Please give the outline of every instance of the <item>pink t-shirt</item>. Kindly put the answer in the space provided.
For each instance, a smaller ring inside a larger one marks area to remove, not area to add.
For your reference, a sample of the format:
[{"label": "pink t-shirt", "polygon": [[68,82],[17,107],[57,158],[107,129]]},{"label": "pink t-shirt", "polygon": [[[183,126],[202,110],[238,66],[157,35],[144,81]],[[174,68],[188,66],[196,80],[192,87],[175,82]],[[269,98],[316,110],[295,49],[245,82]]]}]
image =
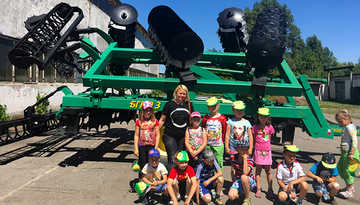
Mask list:
[{"label": "pink t-shirt", "polygon": [[259,124],[256,125],[252,127],[252,132],[254,136],[255,142],[255,150],[271,151],[271,144],[270,142],[271,140],[271,135],[275,133],[275,131],[272,125],[267,125],[263,128],[261,128]]},{"label": "pink t-shirt", "polygon": [[151,120],[145,121],[136,120],[136,127],[137,125],[140,129],[139,136],[139,140],[138,142],[139,146],[144,146],[148,145],[155,146],[156,138],[155,130],[156,126],[159,126],[159,124],[158,120],[152,121]]}]

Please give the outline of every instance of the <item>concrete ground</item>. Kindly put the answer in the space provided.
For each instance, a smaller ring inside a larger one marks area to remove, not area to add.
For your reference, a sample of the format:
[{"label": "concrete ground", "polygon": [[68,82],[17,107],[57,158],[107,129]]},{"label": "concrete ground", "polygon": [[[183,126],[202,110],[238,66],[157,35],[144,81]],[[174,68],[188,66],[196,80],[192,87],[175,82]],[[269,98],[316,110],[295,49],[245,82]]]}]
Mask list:
[{"label": "concrete ground", "polygon": [[[54,131],[50,132],[43,136],[37,136],[0,147],[0,204],[13,205],[23,204],[32,205],[73,205],[79,205],[83,204],[90,205],[134,204],[138,196],[134,193],[129,193],[129,182],[138,175],[130,169],[131,165],[135,157],[132,153],[132,142],[133,132],[127,130],[125,125],[120,126],[116,124],[107,132],[96,133],[83,131],[75,138],[62,137],[61,133]],[[308,136],[300,130],[296,130],[295,144],[303,150],[297,157],[307,172],[315,161],[320,159],[323,152],[335,152],[339,159],[339,136],[332,140],[326,139],[315,139]],[[281,161],[282,146],[273,144],[273,157],[276,162]],[[338,204],[360,204],[360,194],[358,193],[352,200],[345,200],[337,198]],[[230,166],[225,166],[225,177],[226,181],[224,190],[226,194],[230,184]],[[252,204],[273,204],[264,197],[258,200],[252,192]],[[313,204],[314,196],[312,188],[310,188],[304,204]],[[264,190],[268,190],[264,171],[261,183]],[[360,180],[356,177],[355,186],[360,193]],[[278,185],[274,179],[274,190],[278,190]],[[343,188],[344,185],[343,179],[337,178]],[[227,202],[227,196],[223,194],[223,202]],[[129,128],[133,127],[133,123],[130,123]],[[272,169],[274,175],[276,170]]]}]

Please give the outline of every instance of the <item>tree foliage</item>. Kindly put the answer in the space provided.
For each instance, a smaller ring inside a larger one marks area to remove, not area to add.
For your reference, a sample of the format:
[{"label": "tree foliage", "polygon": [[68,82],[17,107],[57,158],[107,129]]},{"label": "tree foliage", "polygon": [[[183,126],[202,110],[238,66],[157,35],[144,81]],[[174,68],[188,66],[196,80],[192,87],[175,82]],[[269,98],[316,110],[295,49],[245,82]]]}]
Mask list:
[{"label": "tree foliage", "polygon": [[[286,60],[292,69],[295,74],[305,74],[311,77],[326,77],[326,73],[322,70],[325,67],[341,66],[341,63],[338,63],[336,58],[333,53],[329,48],[322,45],[321,41],[315,34],[309,37],[304,41],[301,36],[301,31],[294,23],[294,18],[286,4],[281,5],[277,0],[263,0],[260,2],[256,2],[253,6],[253,8],[245,8],[245,16],[247,24],[249,34],[250,34],[255,24],[257,16],[264,8],[269,7],[278,7],[284,10],[287,17],[287,21],[288,27],[287,31],[286,46],[287,48],[284,56]],[[360,57],[359,62],[355,66],[355,71],[360,72]]]},{"label": "tree foliage", "polygon": [[1,105],[0,103],[0,122],[3,121],[5,121],[10,120],[10,116],[6,113],[7,107],[6,105]]},{"label": "tree foliage", "polygon": [[[45,100],[45,101],[41,103],[37,106],[35,108],[35,113],[38,114],[44,114],[49,113],[49,106],[50,104],[48,99]],[[43,99],[46,95],[41,95],[39,92],[36,97],[36,101],[38,102]]]}]

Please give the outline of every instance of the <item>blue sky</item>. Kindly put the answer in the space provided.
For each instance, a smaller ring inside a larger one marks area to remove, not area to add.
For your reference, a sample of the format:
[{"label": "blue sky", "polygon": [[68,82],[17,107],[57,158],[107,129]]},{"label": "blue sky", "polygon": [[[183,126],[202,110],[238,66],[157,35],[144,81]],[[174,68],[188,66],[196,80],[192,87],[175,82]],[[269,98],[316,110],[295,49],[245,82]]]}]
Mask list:
[{"label": "blue sky", "polygon": [[[294,17],[296,25],[300,28],[302,37],[304,40],[308,37],[314,34],[320,39],[323,45],[328,47],[332,51],[339,62],[352,62],[357,63],[360,56],[360,0],[345,0],[341,1],[329,0],[277,0],[282,4],[286,4],[291,11]],[[253,4],[261,1],[249,0],[222,0],[220,1],[206,0],[122,0],[122,3],[127,3],[133,5],[138,11],[139,16],[138,20],[146,29],[148,28],[147,17],[153,7],[160,5],[166,5],[172,8],[203,40],[205,46],[205,50],[213,48],[221,49],[221,45],[216,33],[218,25],[216,20],[219,12],[226,8],[233,7],[244,9],[248,7],[252,8]]]}]

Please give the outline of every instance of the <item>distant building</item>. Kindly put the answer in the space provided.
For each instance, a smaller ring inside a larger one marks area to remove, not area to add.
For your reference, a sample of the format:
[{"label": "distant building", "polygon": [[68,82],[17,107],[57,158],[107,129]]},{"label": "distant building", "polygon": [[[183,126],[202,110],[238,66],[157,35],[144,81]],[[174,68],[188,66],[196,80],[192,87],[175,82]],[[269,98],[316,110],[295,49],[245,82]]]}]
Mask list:
[{"label": "distant building", "polygon": [[[7,57],[8,53],[13,47],[16,41],[23,37],[27,32],[24,25],[24,21],[29,17],[36,15],[40,15],[48,12],[56,5],[61,2],[65,2],[72,6],[76,6],[82,9],[84,14],[84,18],[79,25],[78,28],[97,27],[107,32],[110,18],[107,14],[110,12],[112,7],[122,3],[117,0],[47,0],[28,0],[19,2],[11,0],[1,0],[0,5],[3,8],[7,8],[7,12],[0,14],[0,81],[11,82],[73,82],[73,79],[64,79],[55,74],[55,70],[46,69],[43,74],[36,69],[30,69],[26,70],[22,69],[18,69],[11,65]],[[159,65],[150,65],[132,64],[128,72],[128,75],[132,75],[159,76]],[[150,48],[152,47],[146,30],[138,23],[137,27],[135,45],[136,48]],[[97,47],[104,49],[107,47],[105,43],[99,36],[95,35],[89,39],[91,39]]]},{"label": "distant building", "polygon": [[332,77],[330,83],[330,96],[329,100],[333,100],[342,102],[346,101],[349,102],[353,102],[358,104],[360,101],[360,73],[358,73],[352,75],[352,84],[351,82],[350,75]]},{"label": "distant building", "polygon": [[[48,13],[53,7],[62,2],[67,3],[72,6],[81,8],[85,16],[78,26],[80,28],[96,27],[106,32],[108,31],[108,26],[110,18],[107,14],[113,6],[122,3],[117,0],[24,0],[20,1],[8,0],[0,0],[0,6],[5,12],[0,12],[0,92],[4,97],[0,97],[0,105],[7,105],[7,114],[21,116],[26,107],[35,103],[37,94],[47,94],[53,91],[59,86],[65,84],[76,94],[85,90],[81,83],[81,74],[74,75],[74,79],[66,79],[59,76],[56,72],[54,68],[46,69],[40,72],[35,66],[27,69],[19,69],[9,63],[8,57],[8,53],[13,47],[16,41],[22,38],[27,32],[24,23],[28,17]],[[159,76],[159,65],[136,64],[132,64],[127,74],[134,76]],[[135,48],[152,48],[147,31],[138,23],[136,33]],[[58,110],[62,100],[63,93],[58,93],[49,99],[51,110]],[[107,47],[107,43],[98,35],[91,35],[90,38],[99,50],[103,50]]]}]

